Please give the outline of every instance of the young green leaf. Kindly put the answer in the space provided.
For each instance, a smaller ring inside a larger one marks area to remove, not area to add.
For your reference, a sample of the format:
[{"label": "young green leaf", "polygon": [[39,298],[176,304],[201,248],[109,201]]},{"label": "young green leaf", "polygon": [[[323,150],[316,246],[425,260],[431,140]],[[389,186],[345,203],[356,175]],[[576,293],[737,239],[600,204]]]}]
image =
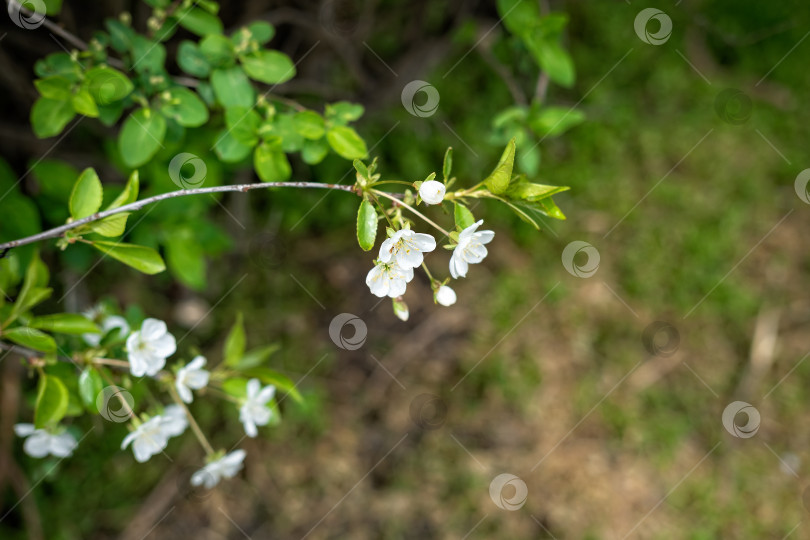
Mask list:
[{"label": "young green leaf", "polygon": [[453,162],[452,157],[452,147],[448,147],[444,157],[443,166],[443,177],[445,185],[450,179],[451,177],[452,166]]},{"label": "young green leaf", "polygon": [[88,168],[82,172],[74,185],[69,201],[69,205],[71,217],[75,220],[83,218],[91,215],[98,211],[102,202],[103,193],[101,183],[94,169]]},{"label": "young green leaf", "polygon": [[566,219],[566,217],[556,204],[551,197],[548,197],[534,202],[522,201],[519,204],[535,210],[547,216],[555,219],[564,220]]},{"label": "young green leaf", "polygon": [[138,170],[134,170],[131,174],[123,190],[116,198],[106,209],[107,210],[118,208],[136,201],[139,193],[139,174]]},{"label": "young green leaf", "polygon": [[87,367],[81,373],[78,380],[79,394],[84,405],[88,411],[97,411],[96,406],[96,401],[98,396],[103,390],[104,386],[104,382],[99,372],[94,367]]},{"label": "young green leaf", "polygon": [[132,68],[139,73],[151,72],[152,73],[159,73],[164,69],[166,58],[166,48],[161,44],[140,34],[136,34],[132,40],[132,53],[134,60]]},{"label": "young green leaf", "polygon": [[59,101],[64,101],[70,99],[71,95],[71,83],[67,78],[60,76],[51,76],[44,78],[35,80],[34,85],[42,97]]},{"label": "young green leaf", "polygon": [[124,234],[126,226],[127,219],[130,214],[126,211],[125,213],[117,214],[92,223],[89,227],[90,231],[91,231],[106,237],[116,237]]},{"label": "young green leaf", "polygon": [[233,137],[230,131],[224,129],[217,134],[214,149],[217,155],[223,162],[230,163],[234,163],[240,161],[249,155],[253,147],[242,143]]},{"label": "young green leaf", "polygon": [[168,238],[165,244],[166,250],[166,260],[169,269],[176,278],[184,284],[195,290],[202,290],[206,283],[206,267],[204,255],[201,245],[187,227],[174,231]]},{"label": "young green leaf", "polygon": [[329,151],[329,145],[325,139],[320,139],[316,141],[310,140],[306,140],[303,145],[301,151],[301,156],[304,162],[310,165],[314,165],[320,163],[325,158]]},{"label": "young green leaf", "polygon": [[78,334],[100,332],[99,328],[91,321],[82,315],[73,313],[57,313],[33,318],[29,323],[30,327],[51,332],[69,334]]},{"label": "young green leaf", "polygon": [[247,107],[231,107],[226,109],[225,114],[226,125],[231,136],[238,141],[251,147],[256,145],[258,141],[258,132],[262,119],[258,112],[255,109]]},{"label": "young green leaf", "polygon": [[93,118],[97,118],[100,113],[97,105],[90,94],[87,90],[82,90],[71,96],[71,103],[76,113]]},{"label": "young green leaf", "polygon": [[494,194],[500,194],[504,192],[508,189],[512,174],[514,163],[516,143],[514,137],[508,143],[500,159],[498,164],[491,174],[485,179],[485,183],[490,192]]},{"label": "young green leaf", "polygon": [[211,67],[224,66],[232,63],[234,56],[234,47],[230,40],[220,35],[212,34],[205,37],[199,44],[199,51],[207,62]]},{"label": "young green leaf", "polygon": [[250,32],[252,39],[256,40],[260,44],[264,44],[270,41],[275,34],[275,28],[271,24],[264,21],[257,21],[249,24],[246,28]]},{"label": "young green leaf", "polygon": [[360,247],[365,251],[369,251],[374,247],[378,225],[378,219],[376,211],[372,203],[364,198],[359,208],[357,216],[357,236]]},{"label": "young green leaf", "polygon": [[209,116],[208,109],[202,100],[191,90],[181,87],[175,87],[165,91],[165,99],[163,104],[160,109],[163,114],[185,127],[197,127],[202,125],[209,120]]},{"label": "young green leaf", "polygon": [[585,114],[579,110],[560,107],[546,107],[537,111],[533,111],[528,121],[529,126],[536,135],[540,137],[552,137],[557,136],[565,132],[571,128],[584,122],[585,118]]},{"label": "young green leaf", "polygon": [[289,57],[285,54],[278,51],[268,50],[260,50],[249,54],[240,56],[240,61],[245,71],[252,79],[269,84],[279,84],[287,81],[295,76],[296,72],[295,66]]},{"label": "young green leaf", "polygon": [[255,91],[241,67],[236,66],[226,69],[216,69],[212,72],[211,79],[211,83],[215,94],[220,104],[224,107],[253,107],[255,100]]},{"label": "young green leaf", "polygon": [[364,158],[368,153],[365,141],[360,137],[354,129],[346,126],[338,126],[330,128],[327,134],[327,139],[333,150],[343,158],[351,160]]},{"label": "young green leaf", "polygon": [[248,380],[246,378],[238,377],[230,378],[223,381],[222,386],[223,391],[230,396],[239,399],[244,399],[247,394],[247,388],[246,390]]},{"label": "young green leaf", "polygon": [[223,356],[225,365],[232,367],[238,365],[245,352],[246,339],[242,315],[240,311],[237,315],[236,320],[227,337],[224,345]]},{"label": "young green leaf", "polygon": [[470,210],[460,203],[455,203],[454,208],[454,215],[455,223],[458,229],[463,230],[475,223],[475,219]]},{"label": "young green leaf", "polygon": [[161,147],[165,137],[167,128],[165,118],[152,109],[140,108],[131,114],[124,123],[118,139],[118,147],[124,163],[128,168],[136,168],[148,162]]},{"label": "young green leaf", "polygon": [[210,75],[211,66],[207,58],[200,50],[196,43],[189,41],[182,41],[178,47],[177,58],[177,62],[180,68],[185,72],[193,76],[202,78],[206,78]]},{"label": "young green leaf", "polygon": [[64,416],[67,410],[69,398],[67,389],[62,381],[58,377],[51,375],[42,375],[39,381],[38,392],[35,405],[35,428],[40,429],[48,425],[58,423]]},{"label": "young green leaf", "polygon": [[524,200],[532,202],[540,200],[570,189],[568,186],[552,186],[532,183],[522,180],[512,184],[504,194],[507,198],[514,199]]},{"label": "young green leaf", "polygon": [[247,351],[236,364],[231,366],[232,367],[237,370],[242,370],[258,366],[266,361],[271,355],[280,350],[281,346],[277,344],[271,344]]},{"label": "young green leaf", "polygon": [[4,331],[1,337],[24,347],[44,352],[54,352],[56,349],[56,343],[52,337],[38,330],[28,327],[16,327]]},{"label": "young green leaf", "polygon": [[38,138],[45,138],[54,136],[62,132],[62,131],[67,124],[76,114],[70,100],[60,101],[42,97],[37,100],[31,110],[30,119],[33,131]]},{"label": "young green leaf", "polygon": [[184,9],[178,9],[175,14],[178,20],[179,25],[193,33],[199,36],[206,36],[212,34],[222,34],[223,30],[223,25],[218,17],[200,8],[193,7]]},{"label": "young green leaf", "polygon": [[325,132],[325,122],[322,116],[313,111],[299,111],[293,118],[293,127],[299,134],[308,139],[315,140],[322,138]]},{"label": "young green leaf", "polygon": [[340,125],[344,125],[360,118],[364,112],[364,107],[359,104],[355,104],[348,102],[343,101],[326,105],[325,110],[325,115],[327,119],[331,120]]},{"label": "young green leaf", "polygon": [[127,76],[116,70],[105,65],[88,69],[85,75],[83,86],[90,94],[95,102],[100,105],[108,105],[121,100],[128,96],[134,90],[134,85]]},{"label": "young green leaf", "polygon": [[256,147],[254,154],[254,167],[261,180],[265,182],[271,182],[284,181],[290,178],[291,174],[291,166],[284,152],[267,143],[263,143]]},{"label": "young green leaf", "polygon": [[92,245],[99,250],[111,257],[146,274],[156,274],[165,270],[165,264],[158,252],[151,248],[144,246],[106,241],[95,241]]}]

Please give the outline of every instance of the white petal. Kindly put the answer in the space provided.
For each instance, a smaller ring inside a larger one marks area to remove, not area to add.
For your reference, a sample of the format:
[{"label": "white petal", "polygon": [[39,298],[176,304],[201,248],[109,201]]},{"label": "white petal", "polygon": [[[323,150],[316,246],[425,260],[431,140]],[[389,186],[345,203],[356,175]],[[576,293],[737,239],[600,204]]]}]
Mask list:
[{"label": "white petal", "polygon": [[130,328],[128,322],[122,316],[113,315],[104,319],[101,326],[103,331],[106,333],[115,328],[120,329],[120,336],[127,336],[130,332]]},{"label": "white petal", "polygon": [[403,279],[400,278],[391,280],[390,283],[388,294],[389,297],[394,298],[401,296],[405,293],[407,286],[407,282]]},{"label": "white petal", "polygon": [[154,353],[164,358],[170,356],[176,352],[176,339],[170,334],[166,333],[158,338],[151,341],[150,345]]},{"label": "white petal", "polygon": [[491,242],[494,237],[495,232],[486,230],[484,231],[480,231],[475,233],[475,237],[480,243],[485,244]]},{"label": "white petal", "polygon": [[182,401],[186,403],[193,403],[193,396],[191,391],[186,385],[182,384],[181,379],[180,381],[179,377],[175,384],[178,394]]},{"label": "white petal", "polygon": [[479,226],[483,224],[483,219],[466,228],[459,234],[459,243],[461,243],[461,240],[470,237],[476,230]]},{"label": "white petal", "polygon": [[388,280],[384,271],[383,267],[378,265],[371,269],[368,274],[366,279],[366,283],[370,290],[375,296],[382,297],[386,296],[389,287]]},{"label": "white petal", "polygon": [[136,430],[129,433],[122,442],[121,447],[122,451],[123,450],[134,440],[139,436],[139,432],[137,428]]},{"label": "white petal", "polygon": [[148,318],[143,321],[141,328],[141,334],[146,341],[152,341],[157,339],[167,333],[167,327],[165,322],[154,318]]},{"label": "white petal", "polygon": [[15,434],[21,437],[26,437],[34,433],[36,429],[34,425],[29,423],[21,423],[14,425],[14,430]]},{"label": "white petal", "polygon": [[426,252],[430,252],[436,249],[436,241],[434,237],[428,234],[422,233],[413,233],[413,242],[421,251]]},{"label": "white petal", "polygon": [[390,262],[392,257],[392,249],[398,240],[398,238],[395,234],[394,236],[386,239],[381,245],[379,253],[379,259],[383,262]]},{"label": "white petal", "polygon": [[146,374],[148,367],[148,357],[140,352],[131,352],[128,356],[130,364],[130,371],[133,376],[140,377]]},{"label": "white petal", "polygon": [[245,431],[248,436],[252,438],[256,437],[258,433],[256,425],[252,419],[243,420]]},{"label": "white petal", "polygon": [[247,395],[248,399],[254,399],[259,393],[261,389],[261,385],[260,381],[256,378],[251,378],[247,384]]},{"label": "white petal", "polygon": [[51,436],[50,441],[50,453],[55,456],[60,457],[69,457],[77,445],[76,440],[68,433],[67,432],[57,435]]},{"label": "white petal", "polygon": [[276,390],[275,386],[271,385],[268,385],[261,390],[258,395],[256,399],[258,403],[264,404],[271,400],[274,397]]},{"label": "white petal", "polygon": [[211,489],[213,487],[218,483],[218,479],[205,467],[205,468],[199,470],[194,473],[191,478],[191,485],[196,487],[202,485],[204,485],[207,489]]},{"label": "white petal", "polygon": [[451,257],[449,267],[451,275],[454,279],[458,279],[460,277],[466,277],[468,266],[467,262],[463,260],[458,251],[458,246]]},{"label": "white petal", "polygon": [[40,458],[48,455],[50,448],[50,435],[43,430],[38,430],[36,432],[25,440],[23,447],[25,452],[29,455],[36,458]]},{"label": "white petal", "polygon": [[441,305],[446,306],[450,306],[456,303],[457,299],[457,296],[454,290],[448,286],[443,285],[439,287],[436,293],[436,301]]},{"label": "white petal", "polygon": [[198,355],[186,366],[186,369],[194,370],[198,370],[205,366],[207,361],[204,356]]},{"label": "white petal", "polygon": [[189,387],[198,390],[204,388],[208,383],[210,377],[210,373],[205,370],[198,370],[187,373],[185,383]]}]

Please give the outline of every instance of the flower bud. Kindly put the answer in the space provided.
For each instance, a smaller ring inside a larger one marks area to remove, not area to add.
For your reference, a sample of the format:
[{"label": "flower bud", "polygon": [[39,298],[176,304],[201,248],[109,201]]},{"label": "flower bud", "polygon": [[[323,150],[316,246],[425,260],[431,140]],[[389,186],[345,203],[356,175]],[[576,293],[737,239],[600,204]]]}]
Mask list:
[{"label": "flower bud", "polygon": [[419,195],[426,204],[431,205],[436,205],[441,203],[445,197],[446,189],[444,184],[438,181],[430,180],[422,183],[419,189]]},{"label": "flower bud", "polygon": [[401,297],[393,298],[393,309],[394,313],[399,319],[403,321],[407,321],[409,317],[409,309],[407,305]]},{"label": "flower bud", "polygon": [[444,306],[450,306],[456,303],[457,296],[454,290],[448,286],[442,284],[434,295],[435,301]]}]

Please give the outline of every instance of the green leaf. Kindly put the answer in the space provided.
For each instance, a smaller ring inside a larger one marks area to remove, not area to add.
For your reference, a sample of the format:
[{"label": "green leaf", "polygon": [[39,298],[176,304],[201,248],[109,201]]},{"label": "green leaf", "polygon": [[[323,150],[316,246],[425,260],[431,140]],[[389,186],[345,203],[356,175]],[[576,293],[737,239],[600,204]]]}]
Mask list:
[{"label": "green leaf", "polygon": [[526,200],[532,202],[540,200],[561,192],[571,189],[566,186],[552,186],[532,183],[522,180],[510,186],[504,195],[509,198]]},{"label": "green leaf", "polygon": [[125,165],[130,168],[136,168],[148,162],[162,146],[166,133],[166,121],[164,117],[152,109],[140,108],[132,113],[125,122],[119,136],[118,143],[119,150]]},{"label": "green leaf", "polygon": [[94,169],[88,168],[82,172],[74,185],[69,202],[70,213],[72,218],[76,220],[92,215],[98,211],[102,203],[103,192],[101,183]]},{"label": "green leaf", "polygon": [[108,105],[121,100],[128,96],[133,91],[134,86],[128,77],[121,72],[107,66],[100,66],[89,69],[86,73],[83,86],[90,94],[95,102],[99,105]]},{"label": "green leaf", "polygon": [[208,109],[202,100],[191,90],[181,87],[175,87],[168,90],[163,94],[164,102],[160,109],[163,114],[185,127],[197,127],[202,125],[209,120],[209,116]]},{"label": "green leaf", "polygon": [[97,325],[82,315],[73,313],[57,313],[33,318],[29,324],[30,327],[51,332],[69,334],[95,333],[100,331]]},{"label": "green leaf", "polygon": [[327,139],[332,149],[342,157],[350,160],[361,159],[367,156],[368,152],[365,141],[352,128],[345,126],[337,126],[330,129],[327,134]]},{"label": "green leaf", "polygon": [[245,352],[246,338],[241,311],[237,316],[236,320],[229,333],[224,344],[223,355],[225,365],[232,367],[238,365]]},{"label": "green leaf", "polygon": [[281,346],[277,344],[272,344],[254,349],[245,353],[237,363],[231,366],[232,367],[237,370],[242,370],[258,366],[266,361],[271,355],[280,350]]},{"label": "green leaf", "polygon": [[96,401],[99,394],[103,391],[104,385],[103,379],[99,372],[94,367],[87,367],[81,373],[78,380],[79,394],[84,405],[88,411],[96,411]]},{"label": "green leaf", "polygon": [[470,210],[460,203],[455,203],[454,208],[454,217],[456,226],[459,230],[463,230],[475,223],[475,219]]},{"label": "green leaf", "polygon": [[130,214],[127,212],[107,217],[99,221],[93,222],[90,226],[89,230],[106,237],[115,237],[123,235],[125,231],[127,219]]},{"label": "green leaf", "polygon": [[174,230],[165,243],[166,251],[166,258],[169,269],[178,280],[193,289],[200,290],[206,286],[206,266],[202,246],[191,230],[187,228]]},{"label": "green leaf", "polygon": [[332,104],[327,104],[325,108],[325,115],[328,120],[332,120],[338,124],[343,125],[358,119],[364,114],[364,106],[343,101]]},{"label": "green leaf", "polygon": [[261,180],[265,182],[273,182],[284,181],[290,178],[291,174],[291,167],[285,153],[270,144],[263,142],[256,149],[254,153],[254,167]]},{"label": "green leaf", "polygon": [[279,390],[288,393],[297,403],[303,403],[303,398],[297,389],[293,381],[284,375],[278,372],[265,367],[256,367],[250,369],[244,370],[243,374],[250,378],[256,378],[266,385],[273,385]]},{"label": "green leaf", "polygon": [[451,177],[452,166],[453,162],[452,157],[452,147],[448,147],[444,157],[443,166],[443,175],[444,183],[447,184]]},{"label": "green leaf", "polygon": [[28,327],[15,327],[4,331],[0,337],[11,341],[24,347],[44,352],[54,352],[56,349],[56,343],[52,337],[36,329]]},{"label": "green leaf", "polygon": [[100,113],[97,105],[90,94],[87,90],[81,90],[71,97],[71,102],[74,109],[78,114],[93,118],[97,118]]},{"label": "green leaf", "polygon": [[213,34],[205,37],[200,43],[199,51],[207,61],[210,66],[222,66],[231,63],[234,58],[234,47],[230,40],[220,35]]},{"label": "green leaf", "polygon": [[325,132],[325,121],[319,114],[313,111],[302,111],[297,113],[293,117],[293,127],[299,134],[308,139],[315,140],[322,138]]},{"label": "green leaf", "polygon": [[256,40],[260,44],[265,44],[270,41],[275,34],[275,29],[270,23],[263,21],[256,21],[248,25],[247,28],[251,35],[252,39]]},{"label": "green leaf", "polygon": [[253,148],[252,146],[244,144],[235,139],[228,130],[223,130],[218,133],[214,148],[216,154],[223,162],[230,163],[238,162],[248,156]]},{"label": "green leaf", "polygon": [[31,110],[30,119],[33,131],[38,138],[45,138],[54,136],[62,132],[62,131],[67,124],[76,114],[70,101],[59,101],[42,97],[37,100]]},{"label": "green leaf", "polygon": [[529,127],[540,137],[556,136],[565,132],[571,128],[584,122],[586,116],[583,112],[578,110],[560,107],[546,107],[537,112],[532,114],[529,119]]},{"label": "green leaf", "polygon": [[138,170],[134,170],[131,174],[123,190],[116,198],[106,209],[107,210],[118,208],[136,201],[139,193],[139,174]]},{"label": "green leaf", "polygon": [[316,141],[310,140],[306,140],[303,145],[301,151],[301,156],[304,162],[310,165],[314,165],[320,163],[325,158],[329,151],[329,146],[325,139],[321,139]]},{"label": "green leaf", "polygon": [[164,69],[166,58],[166,50],[163,45],[144,36],[137,34],[132,38],[132,56],[133,60],[132,69],[139,73],[147,72],[158,73]]},{"label": "green leaf", "polygon": [[177,62],[180,68],[185,72],[195,77],[206,78],[210,75],[211,66],[207,58],[200,50],[196,43],[187,40],[181,42],[178,48],[177,57]]},{"label": "green leaf", "polygon": [[369,251],[374,247],[378,226],[378,217],[375,209],[372,203],[364,198],[359,208],[357,216],[357,236],[360,247],[365,251]]},{"label": "green leaf", "polygon": [[575,80],[575,71],[573,61],[567,51],[558,43],[534,37],[526,42],[542,70],[548,73],[550,80],[570,89]]},{"label": "green leaf", "polygon": [[243,70],[237,66],[226,69],[218,69],[214,70],[211,76],[211,83],[215,94],[220,104],[224,107],[253,107],[255,100],[255,92]]},{"label": "green leaf", "polygon": [[62,381],[58,377],[51,375],[43,375],[40,377],[35,409],[35,428],[40,429],[52,424],[57,424],[64,416],[67,410],[69,398],[67,389]]},{"label": "green leaf", "polygon": [[534,202],[526,201],[520,201],[519,205],[535,210],[547,216],[555,219],[564,220],[566,219],[566,217],[553,200],[553,199],[549,197]]},{"label": "green leaf", "polygon": [[248,379],[240,377],[235,377],[224,380],[222,384],[222,388],[225,393],[237,399],[244,399],[247,395],[247,385]]},{"label": "green leaf", "polygon": [[123,112],[123,106],[122,102],[118,102],[105,106],[99,105],[99,120],[104,126],[110,127],[117,123]]},{"label": "green leaf", "polygon": [[368,169],[366,165],[359,159],[355,159],[353,162],[353,166],[356,170],[359,177],[370,181],[370,174]]},{"label": "green leaf", "polygon": [[107,255],[146,274],[156,274],[165,270],[165,264],[158,252],[151,248],[143,246],[137,245],[104,241],[94,241],[93,246]]},{"label": "green leaf", "polygon": [[64,101],[70,99],[71,95],[71,83],[67,78],[60,76],[51,76],[44,78],[35,80],[34,85],[42,97],[59,101]]},{"label": "green leaf", "polygon": [[287,81],[295,76],[296,70],[292,60],[285,54],[278,51],[270,50],[260,50],[249,54],[240,56],[240,61],[245,71],[252,79],[269,84],[279,84]]},{"label": "green leaf", "polygon": [[499,194],[505,192],[509,185],[511,178],[514,164],[515,150],[515,140],[513,137],[507,145],[500,159],[498,164],[491,174],[485,179],[485,183],[490,192],[494,194]]},{"label": "green leaf", "polygon": [[178,20],[179,25],[193,33],[199,36],[206,36],[212,34],[222,34],[223,30],[223,25],[218,17],[204,10],[194,7],[186,9],[179,9],[175,14]]},{"label": "green leaf", "polygon": [[238,141],[251,147],[256,145],[258,141],[258,131],[262,120],[259,114],[255,109],[246,107],[231,107],[226,109],[225,114],[226,125],[231,136]]},{"label": "green leaf", "polygon": [[[276,114],[271,121],[265,122],[260,128],[259,133],[265,141],[273,143],[278,142],[282,150],[287,153],[299,151],[303,146],[306,139],[296,131],[292,114]],[[278,136],[278,139],[273,138]]]}]

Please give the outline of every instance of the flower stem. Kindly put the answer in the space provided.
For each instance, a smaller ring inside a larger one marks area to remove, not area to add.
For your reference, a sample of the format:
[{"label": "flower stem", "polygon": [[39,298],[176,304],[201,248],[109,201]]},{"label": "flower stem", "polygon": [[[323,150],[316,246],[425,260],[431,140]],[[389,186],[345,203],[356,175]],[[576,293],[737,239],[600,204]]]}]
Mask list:
[{"label": "flower stem", "polygon": [[[127,412],[133,424],[136,426],[140,425],[141,422],[139,418],[135,415],[134,411],[126,400],[121,392],[116,391],[116,394],[123,407]],[[99,369],[98,372],[108,385],[115,387],[117,387],[117,385],[104,371]]]},{"label": "flower stem", "polygon": [[172,384],[168,385],[169,392],[174,402],[182,408],[186,415],[193,432],[208,456],[214,455],[215,451],[204,435],[196,421],[184,402],[180,398],[176,390]]},{"label": "flower stem", "polygon": [[414,214],[421,218],[427,223],[431,225],[441,232],[447,236],[449,236],[450,233],[440,226],[431,220],[419,211],[409,205],[387,193],[379,190],[371,189],[370,191],[376,194],[389,199],[393,201],[397,204],[408,209]]}]

